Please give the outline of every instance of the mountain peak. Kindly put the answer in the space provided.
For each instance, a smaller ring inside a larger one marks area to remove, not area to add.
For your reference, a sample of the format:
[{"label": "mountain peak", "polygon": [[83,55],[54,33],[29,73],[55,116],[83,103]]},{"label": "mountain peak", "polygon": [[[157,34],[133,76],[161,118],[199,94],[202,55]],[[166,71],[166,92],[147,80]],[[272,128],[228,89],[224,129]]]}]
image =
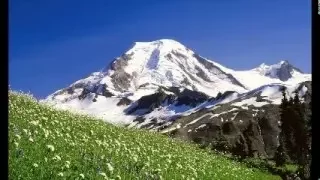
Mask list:
[{"label": "mountain peak", "polygon": [[[259,69],[263,69],[268,67],[270,66],[264,63],[260,64],[258,67]],[[256,69],[257,69],[257,68],[256,67]]]},{"label": "mountain peak", "polygon": [[293,70],[299,73],[304,74],[301,70],[295,67],[291,64],[290,64],[288,60],[282,60],[276,65],[273,66],[284,69],[289,69],[291,71]]},{"label": "mountain peak", "polygon": [[177,45],[184,46],[181,43],[173,39],[157,39],[159,40],[149,41],[138,41],[133,44],[136,45],[162,45],[169,46],[167,45],[171,46],[169,45],[173,46],[171,45]]},{"label": "mountain peak", "polygon": [[271,65],[267,65],[264,63],[262,63],[259,67],[254,69],[254,70],[259,71],[261,75],[267,76],[271,78],[274,78],[279,79],[282,81],[286,81],[291,78],[294,73],[297,73],[304,74],[302,71],[290,64],[288,60],[282,60],[275,64]]},{"label": "mountain peak", "polygon": [[151,90],[158,86],[173,87],[184,87],[193,90],[198,90],[207,94],[214,96],[219,92],[231,89],[237,91],[244,91],[245,87],[240,83],[230,74],[228,74],[211,62],[192,51],[177,41],[172,39],[161,39],[147,42],[135,42],[134,46],[111,63],[105,70],[105,77],[102,83],[106,83],[108,88],[114,91],[121,93],[127,91],[133,93],[142,89],[146,89]]},{"label": "mountain peak", "polygon": [[140,41],[134,42],[134,45],[124,54],[129,54],[134,53],[140,51],[146,52],[151,50],[151,51],[155,50],[160,51],[163,53],[167,53],[173,50],[181,50],[183,51],[188,50],[184,45],[177,41],[173,39],[157,39],[159,40],[149,41]]},{"label": "mountain peak", "polygon": [[279,62],[275,64],[269,65],[265,63],[259,64],[261,65],[257,66],[259,67],[254,69],[261,69],[272,68],[276,68],[280,67],[279,68],[283,65],[290,65],[289,61],[287,60],[283,60],[279,61]]},{"label": "mountain peak", "polygon": [[290,64],[288,60],[282,60],[277,64],[284,65]]},{"label": "mountain peak", "polygon": [[173,39],[168,39],[162,38],[164,39],[160,39],[151,41],[139,41],[135,43],[179,43],[179,42]]},{"label": "mountain peak", "polygon": [[154,42],[168,43],[179,43],[179,44],[181,43],[173,39],[159,39],[152,42]]}]

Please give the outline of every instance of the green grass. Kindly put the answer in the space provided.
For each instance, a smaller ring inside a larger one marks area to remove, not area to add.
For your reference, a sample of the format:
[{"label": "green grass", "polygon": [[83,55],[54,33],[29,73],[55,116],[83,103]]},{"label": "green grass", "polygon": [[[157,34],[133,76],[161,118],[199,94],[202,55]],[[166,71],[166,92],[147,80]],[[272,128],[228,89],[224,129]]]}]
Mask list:
[{"label": "green grass", "polygon": [[296,172],[298,168],[298,166],[294,164],[286,164],[285,167],[286,170],[292,172]]},{"label": "green grass", "polygon": [[254,158],[247,158],[241,162],[245,163],[248,167],[260,168],[258,169],[267,172],[272,172],[275,174],[291,174],[296,173],[298,169],[298,165],[296,164],[286,164],[280,167],[277,167],[275,162],[271,160],[266,160]]},{"label": "green grass", "polygon": [[59,111],[47,106],[39,104],[29,96],[18,93],[9,92],[9,179],[25,179],[40,180],[59,179],[121,179],[125,180],[138,179],[179,179],[183,180],[194,179],[206,180],[219,179],[231,180],[250,179],[282,179],[278,176],[272,175],[255,168],[249,168],[244,164],[230,160],[220,155],[200,149],[195,145],[171,139],[159,134],[140,130],[128,129],[114,126],[84,115],[77,115],[64,111]]}]

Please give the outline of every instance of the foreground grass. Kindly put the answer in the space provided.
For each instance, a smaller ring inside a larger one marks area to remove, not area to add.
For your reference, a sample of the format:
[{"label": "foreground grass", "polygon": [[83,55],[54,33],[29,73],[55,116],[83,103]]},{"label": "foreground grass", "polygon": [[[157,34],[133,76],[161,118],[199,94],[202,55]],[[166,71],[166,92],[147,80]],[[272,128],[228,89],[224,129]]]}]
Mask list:
[{"label": "foreground grass", "polygon": [[278,176],[272,175],[254,168],[249,168],[244,165],[221,156],[199,149],[193,145],[170,139],[159,134],[137,130],[131,130],[109,125],[86,116],[79,115],[75,115],[65,111],[57,111],[47,106],[41,105],[28,96],[16,93],[9,92],[9,179],[121,179],[125,180],[138,179],[179,179],[183,180],[192,179],[210,180],[215,179],[237,180],[242,179],[282,179]]},{"label": "foreground grass", "polygon": [[[266,160],[255,158],[245,158],[247,159],[240,161],[243,163],[247,165],[247,167],[256,168],[260,168],[258,169],[267,172],[273,172],[273,174],[290,175],[297,173],[298,165],[294,164],[286,164],[283,166],[278,167],[274,161],[270,160]],[[229,159],[238,160],[233,157]]]}]

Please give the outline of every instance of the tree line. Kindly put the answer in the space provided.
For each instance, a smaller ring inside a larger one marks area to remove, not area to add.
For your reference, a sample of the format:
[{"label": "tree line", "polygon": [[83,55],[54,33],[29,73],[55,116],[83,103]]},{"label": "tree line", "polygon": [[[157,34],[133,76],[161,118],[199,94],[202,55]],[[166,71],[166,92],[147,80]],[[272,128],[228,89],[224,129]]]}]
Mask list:
[{"label": "tree line", "polygon": [[288,98],[284,88],[282,91],[283,98],[280,107],[280,127],[281,131],[278,137],[279,143],[276,154],[274,158],[277,166],[282,166],[287,163],[294,163],[299,166],[298,171],[301,178],[306,179],[310,179],[311,150],[311,101],[308,103],[301,102],[297,91],[293,97]]}]

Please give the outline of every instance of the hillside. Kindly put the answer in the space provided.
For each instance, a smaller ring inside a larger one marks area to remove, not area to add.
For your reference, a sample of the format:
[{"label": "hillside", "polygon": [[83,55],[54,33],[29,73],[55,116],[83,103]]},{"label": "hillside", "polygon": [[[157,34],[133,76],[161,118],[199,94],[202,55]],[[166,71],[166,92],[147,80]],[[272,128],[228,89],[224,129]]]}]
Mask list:
[{"label": "hillside", "polygon": [[220,155],[198,149],[196,145],[188,144],[177,140],[173,140],[157,133],[148,132],[140,130],[117,127],[86,116],[72,114],[66,111],[59,111],[47,106],[40,104],[29,96],[9,91],[9,179],[122,179],[126,180],[135,179],[167,179],[224,179],[228,180],[237,179],[279,179],[281,178],[256,169],[249,168],[243,164],[232,161]]}]

